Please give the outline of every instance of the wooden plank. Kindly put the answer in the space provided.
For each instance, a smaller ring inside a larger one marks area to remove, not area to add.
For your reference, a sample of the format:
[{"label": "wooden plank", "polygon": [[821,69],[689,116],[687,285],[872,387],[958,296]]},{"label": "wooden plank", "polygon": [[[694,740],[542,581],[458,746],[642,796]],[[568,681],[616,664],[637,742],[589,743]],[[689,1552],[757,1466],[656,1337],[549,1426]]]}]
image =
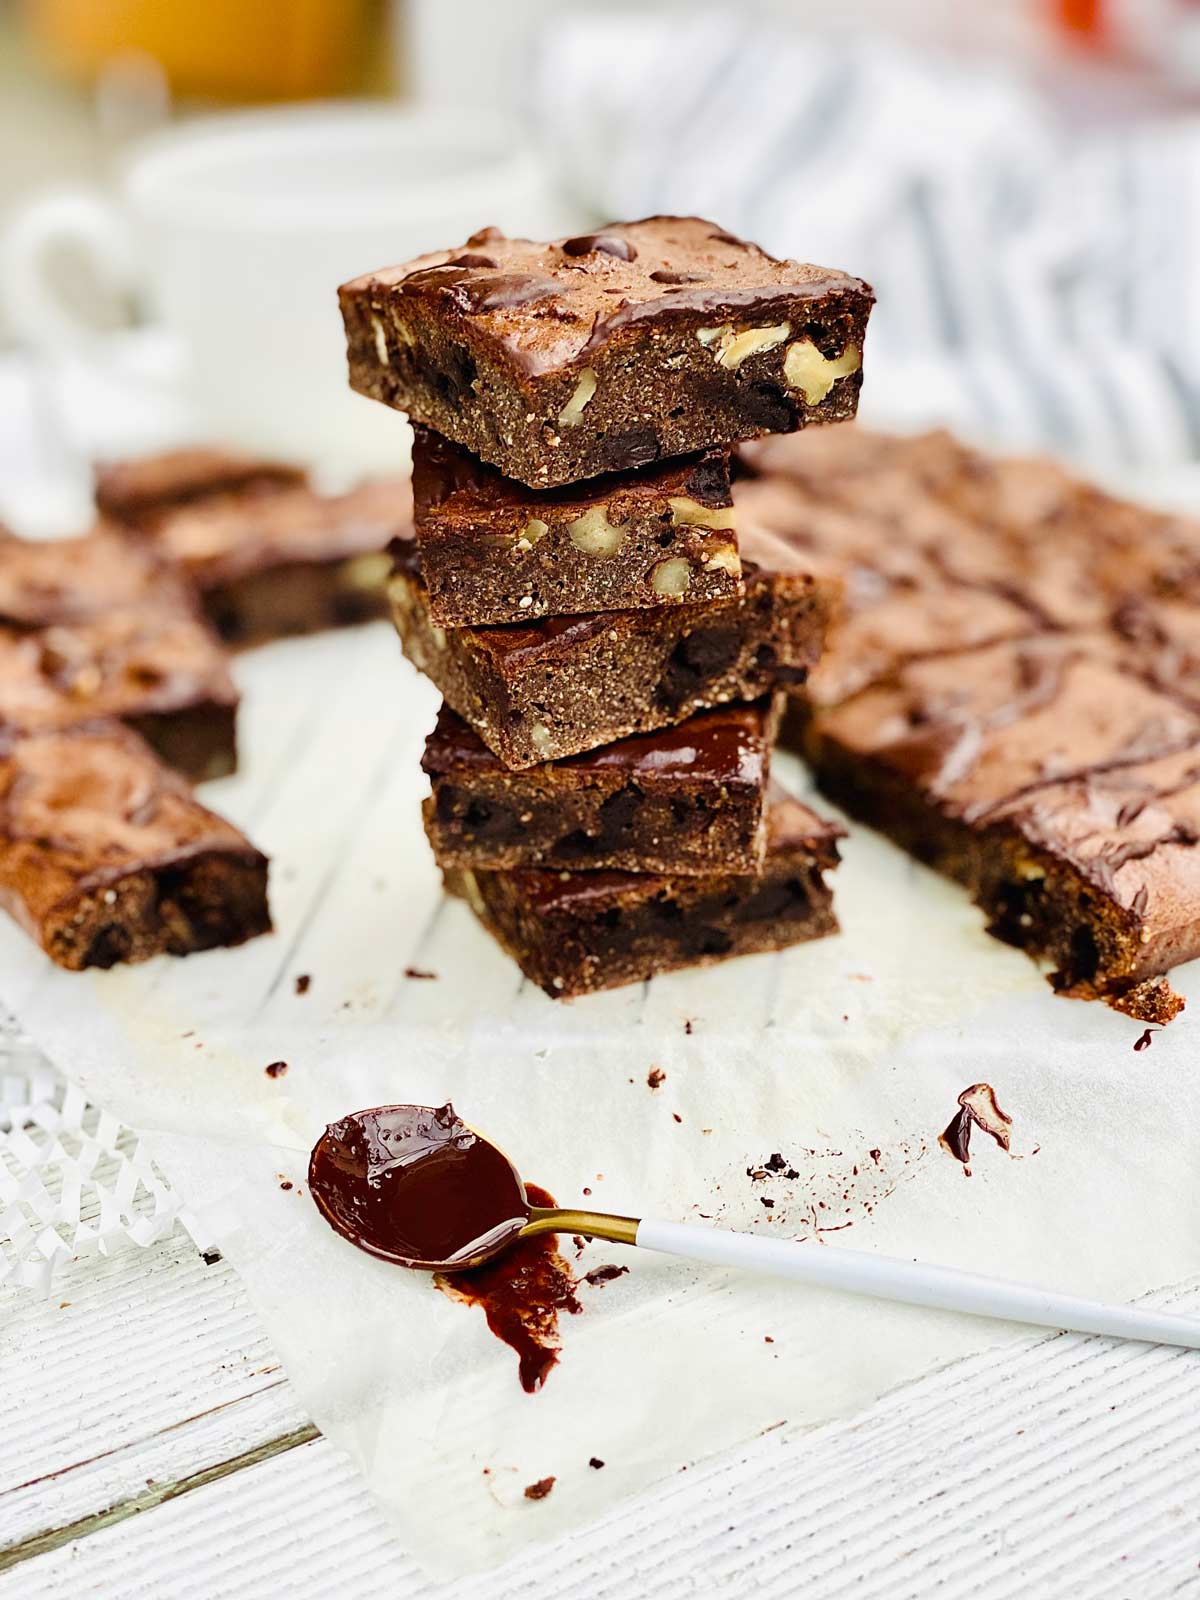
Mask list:
[{"label": "wooden plank", "polygon": [[50,1300],[9,1289],[0,1299],[0,1565],[38,1539],[106,1514],[117,1507],[301,1433],[310,1423],[281,1374],[279,1362],[234,1273],[222,1260],[208,1266],[185,1234],[178,1232],[154,1248],[73,1262],[60,1274]]}]

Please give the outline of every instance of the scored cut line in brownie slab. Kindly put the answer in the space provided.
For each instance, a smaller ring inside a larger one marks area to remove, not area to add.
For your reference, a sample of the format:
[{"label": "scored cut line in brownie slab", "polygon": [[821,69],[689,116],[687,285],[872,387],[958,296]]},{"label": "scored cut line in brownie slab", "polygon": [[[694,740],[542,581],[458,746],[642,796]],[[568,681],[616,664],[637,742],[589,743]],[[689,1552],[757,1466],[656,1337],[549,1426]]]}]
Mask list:
[{"label": "scored cut line in brownie slab", "polygon": [[492,871],[452,868],[444,874],[448,890],[466,899],[484,925],[529,977],[553,998],[566,998],[645,980],[658,973],[786,947],[838,931],[824,872],[836,866],[838,829],[776,789],[768,810],[766,855],[760,875],[678,876],[613,872]]},{"label": "scored cut line in brownie slab", "polygon": [[580,753],[629,735],[679,723],[697,710],[735,700],[754,700],[780,684],[801,684],[818,658],[836,588],[817,584],[787,544],[751,528],[742,538],[744,592],[740,597],[699,606],[664,607],[543,619],[533,624],[444,630],[430,620],[414,542],[395,542],[396,567],[390,586],[394,617],[406,656],[436,684],[448,703],[510,768],[522,768]]},{"label": "scored cut line in brownie slab", "polygon": [[743,439],[853,416],[861,380],[862,341],[874,296],[868,286],[847,274],[775,258],[700,218],[653,217],[550,243],[507,238],[489,227],[459,248],[358,277],[339,291],[353,388],[400,409],[515,479],[537,488],[564,484]]},{"label": "scored cut line in brownie slab", "polygon": [[75,970],[144,960],[161,952],[182,955],[220,945],[235,945],[271,929],[266,893],[267,861],[238,830],[200,805],[181,778],[163,766],[142,740],[118,723],[96,722],[53,733],[0,732],[0,902],[57,964]]},{"label": "scored cut line in brownie slab", "polygon": [[424,803],[425,828],[439,865],[490,868],[535,866],[691,874],[758,872],[765,848],[763,806],[781,704],[768,701],[704,710],[675,727],[624,739],[585,754],[515,772],[505,767],[465,722],[444,706],[426,745],[422,766],[431,779],[432,793]]},{"label": "scored cut line in brownie slab", "polygon": [[538,616],[705,601],[739,593],[740,571],[726,450],[714,451],[630,473],[611,475],[565,489],[538,492],[505,478],[441,436],[416,425],[413,452],[414,521],[431,620],[444,627],[525,621]]}]

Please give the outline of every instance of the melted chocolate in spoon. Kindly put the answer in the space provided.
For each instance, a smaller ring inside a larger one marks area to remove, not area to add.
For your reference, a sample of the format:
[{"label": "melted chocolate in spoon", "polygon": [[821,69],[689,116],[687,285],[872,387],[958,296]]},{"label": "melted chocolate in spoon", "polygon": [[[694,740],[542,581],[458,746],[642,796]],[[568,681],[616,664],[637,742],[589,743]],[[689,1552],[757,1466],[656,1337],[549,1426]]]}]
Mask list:
[{"label": "melted chocolate in spoon", "polygon": [[[574,1275],[557,1250],[557,1235],[548,1232],[516,1241],[530,1217],[531,1205],[554,1207],[553,1197],[532,1185],[527,1189],[504,1153],[467,1127],[448,1104],[438,1108],[398,1105],[359,1111],[329,1126],[311,1153],[309,1189],[323,1216],[337,1232],[368,1253],[403,1266],[426,1270],[443,1269],[433,1280],[450,1297],[482,1307],[492,1332],[517,1352],[521,1384],[529,1393],[539,1388],[558,1358],[557,1313],[580,1311]],[[461,1270],[477,1258],[487,1258],[483,1265]]]}]

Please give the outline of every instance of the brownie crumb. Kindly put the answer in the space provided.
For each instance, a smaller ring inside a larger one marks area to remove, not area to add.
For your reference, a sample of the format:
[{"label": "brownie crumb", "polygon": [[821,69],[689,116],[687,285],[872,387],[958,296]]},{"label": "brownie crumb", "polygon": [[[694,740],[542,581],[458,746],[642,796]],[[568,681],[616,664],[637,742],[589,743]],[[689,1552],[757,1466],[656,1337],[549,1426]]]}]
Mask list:
[{"label": "brownie crumb", "polygon": [[775,1204],[774,1199],[767,1196],[760,1196],[760,1202],[766,1209],[773,1209]]},{"label": "brownie crumb", "polygon": [[288,1180],[281,1180],[279,1185],[281,1190],[286,1191],[290,1191],[293,1187],[293,1183]]},{"label": "brownie crumb", "polygon": [[294,987],[296,995],[303,995],[307,993],[311,985],[311,975],[306,973],[296,975]]},{"label": "brownie crumb", "polygon": [[271,1063],[266,1066],[265,1071],[266,1075],[273,1079],[277,1079],[286,1073],[288,1069],[288,1064],[284,1061],[280,1060]]},{"label": "brownie crumb", "polygon": [[773,1336],[764,1336],[764,1342],[767,1344],[772,1344],[775,1342]]},{"label": "brownie crumb", "polygon": [[675,1122],[681,1124],[683,1119],[679,1113],[676,1112],[672,1114]]},{"label": "brownie crumb", "polygon": [[650,1089],[655,1090],[659,1088],[666,1080],[666,1074],[664,1070],[658,1067],[653,1067],[649,1072],[647,1076],[647,1084]]},{"label": "brownie crumb", "polygon": [[431,971],[413,966],[405,967],[404,977],[411,980],[437,980],[438,975]]},{"label": "brownie crumb", "polygon": [[1148,1048],[1152,1042],[1153,1030],[1148,1026],[1134,1043],[1133,1048],[1136,1052],[1140,1052]]},{"label": "brownie crumb", "polygon": [[781,1153],[775,1151],[764,1164],[765,1169],[770,1172],[778,1173],[783,1171],[787,1165],[785,1160]]},{"label": "brownie crumb", "polygon": [[213,1265],[223,1261],[222,1253],[216,1248],[205,1249],[200,1255],[206,1265]]},{"label": "brownie crumb", "polygon": [[547,1497],[553,1489],[556,1479],[553,1474],[526,1486],[524,1490],[524,1497],[530,1500],[541,1500]]},{"label": "brownie crumb", "polygon": [[599,1285],[613,1280],[629,1272],[630,1268],[626,1265],[607,1264],[593,1269],[584,1274],[584,1281],[591,1285]]},{"label": "brownie crumb", "polygon": [[684,1030],[686,1035],[691,1036],[693,1032],[693,1022],[689,1019],[684,1022]]},{"label": "brownie crumb", "polygon": [[880,1162],[881,1158],[881,1151],[877,1148],[873,1148],[868,1152],[871,1159],[877,1166]]},{"label": "brownie crumb", "polygon": [[589,1460],[589,1467],[595,1470],[602,1470],[606,1463],[601,1459],[593,1456]]}]

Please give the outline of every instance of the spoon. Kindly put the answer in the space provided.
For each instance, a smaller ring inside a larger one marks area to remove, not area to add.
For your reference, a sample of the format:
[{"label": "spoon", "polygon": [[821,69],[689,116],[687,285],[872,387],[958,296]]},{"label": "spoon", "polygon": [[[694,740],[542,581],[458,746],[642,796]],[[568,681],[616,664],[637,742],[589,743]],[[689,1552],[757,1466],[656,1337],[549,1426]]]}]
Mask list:
[{"label": "spoon", "polygon": [[357,1112],[329,1126],[311,1151],[309,1189],[323,1216],[340,1235],[377,1257],[411,1269],[443,1273],[461,1272],[494,1260],[519,1240],[549,1233],[579,1234],[711,1264],[751,1269],[809,1284],[905,1303],[1070,1331],[1200,1349],[1200,1323],[1135,1306],[1112,1305],[968,1271],[805,1241],[771,1238],[705,1226],[530,1204],[520,1175],[504,1151],[462,1120],[449,1104],[439,1107],[392,1105]]}]

